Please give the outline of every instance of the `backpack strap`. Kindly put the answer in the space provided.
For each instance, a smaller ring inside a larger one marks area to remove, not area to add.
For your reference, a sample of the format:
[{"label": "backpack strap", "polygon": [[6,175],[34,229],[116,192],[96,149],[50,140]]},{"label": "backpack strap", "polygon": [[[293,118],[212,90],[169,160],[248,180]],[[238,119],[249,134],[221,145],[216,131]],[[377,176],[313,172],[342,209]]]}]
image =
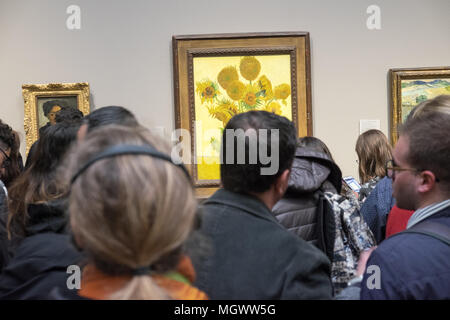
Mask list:
[{"label": "backpack strap", "polygon": [[326,251],[325,230],[324,223],[324,202],[323,195],[319,193],[318,198],[316,209],[316,214],[317,222],[316,226],[317,242],[317,247],[323,251],[324,253],[328,253]]},{"label": "backpack strap", "polygon": [[450,246],[450,228],[442,224],[431,221],[426,220],[417,224],[410,228],[397,234],[411,233],[422,234],[427,235],[434,238],[440,240]]},{"label": "backpack strap", "polygon": [[332,207],[326,199],[324,193],[319,190],[315,194],[318,199],[316,210],[317,223],[316,226],[316,231],[318,239],[318,246],[328,257],[332,262],[334,257],[335,228],[334,213]]}]

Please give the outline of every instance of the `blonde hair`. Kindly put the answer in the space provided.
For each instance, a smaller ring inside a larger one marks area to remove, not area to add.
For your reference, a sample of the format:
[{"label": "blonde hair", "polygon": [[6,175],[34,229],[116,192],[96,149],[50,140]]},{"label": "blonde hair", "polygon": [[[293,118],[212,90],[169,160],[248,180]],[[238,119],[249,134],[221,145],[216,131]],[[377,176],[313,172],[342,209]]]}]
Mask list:
[{"label": "blonde hair", "polygon": [[[157,285],[150,275],[133,275],[132,270],[150,265],[156,273],[164,273],[174,268],[179,260],[180,249],[191,231],[197,207],[193,189],[187,177],[181,169],[172,163],[146,155],[121,155],[103,159],[92,164],[80,175],[72,185],[69,202],[70,220],[75,238],[98,269],[108,274],[118,274],[132,275],[129,282],[120,290],[111,295],[110,299],[170,299],[170,295]],[[170,155],[170,146],[143,128],[132,128],[113,125],[100,128],[89,134],[83,142],[71,151],[68,158],[70,162],[68,175],[72,175],[85,163],[94,156],[108,147],[120,144],[129,144],[141,146],[151,145],[160,151]]]},{"label": "blonde hair", "polygon": [[419,117],[429,112],[438,112],[446,114],[450,114],[450,95],[440,95],[434,98],[424,101],[417,105],[410,113],[407,118],[407,120],[417,117]]},{"label": "blonde hair", "polygon": [[365,183],[370,180],[376,177],[384,177],[386,174],[385,166],[387,161],[392,159],[392,149],[385,135],[379,130],[373,129],[365,132],[360,135],[357,140],[355,149],[359,160],[359,174],[361,183]]}]

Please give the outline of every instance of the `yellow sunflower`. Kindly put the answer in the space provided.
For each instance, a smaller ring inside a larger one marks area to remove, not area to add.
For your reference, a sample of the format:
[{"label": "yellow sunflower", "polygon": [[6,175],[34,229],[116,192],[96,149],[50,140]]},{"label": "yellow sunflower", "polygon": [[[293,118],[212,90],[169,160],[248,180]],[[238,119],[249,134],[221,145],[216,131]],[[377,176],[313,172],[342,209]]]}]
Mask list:
[{"label": "yellow sunflower", "polygon": [[197,82],[196,85],[196,91],[199,95],[201,99],[201,103],[208,102],[213,102],[213,100],[219,93],[219,91],[217,86],[218,85],[213,82],[209,80],[204,80],[206,81]]},{"label": "yellow sunflower", "polygon": [[224,127],[230,119],[235,115],[236,115],[238,111],[235,103],[228,100],[223,100],[221,103],[216,106],[208,107],[208,111],[211,116],[221,121],[222,121]]},{"label": "yellow sunflower", "polygon": [[250,81],[256,79],[261,69],[261,65],[260,63],[255,57],[251,56],[247,56],[242,58],[240,62],[240,67],[239,65],[241,75],[246,79]]},{"label": "yellow sunflower", "polygon": [[274,95],[276,99],[285,99],[291,94],[291,90],[289,85],[284,83],[285,84],[281,84],[274,88]]},{"label": "yellow sunflower", "polygon": [[281,107],[279,103],[276,102],[272,102],[266,106],[265,110],[269,112],[276,113],[274,114],[280,115],[282,114],[281,109]]},{"label": "yellow sunflower", "polygon": [[258,79],[258,83],[257,81],[260,90],[264,92],[265,99],[268,100],[273,98],[272,84],[271,83],[269,79],[264,75],[263,75]]},{"label": "yellow sunflower", "polygon": [[246,86],[246,88],[242,101],[247,109],[250,108],[254,108],[258,106],[261,102],[260,98],[261,92],[259,89],[258,85],[252,84],[251,86],[250,84]]},{"label": "yellow sunflower", "polygon": [[251,92],[249,92],[245,95],[244,100],[244,101],[248,106],[252,107],[256,106],[257,99],[255,93]]},{"label": "yellow sunflower", "polygon": [[235,66],[230,66],[222,69],[219,73],[217,79],[220,85],[226,90],[230,84],[234,81],[239,80],[239,76]]},{"label": "yellow sunflower", "polygon": [[241,81],[237,80],[232,82],[231,82],[226,90],[229,97],[234,100],[237,101],[241,99],[244,94],[245,90],[245,86]]}]

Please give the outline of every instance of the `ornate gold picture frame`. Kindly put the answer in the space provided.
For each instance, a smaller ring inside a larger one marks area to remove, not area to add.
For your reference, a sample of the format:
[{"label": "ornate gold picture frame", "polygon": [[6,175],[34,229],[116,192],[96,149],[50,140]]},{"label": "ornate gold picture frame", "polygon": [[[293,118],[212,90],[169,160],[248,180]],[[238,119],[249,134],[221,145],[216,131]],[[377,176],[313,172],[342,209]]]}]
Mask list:
[{"label": "ornate gold picture frame", "polygon": [[398,127],[405,120],[412,108],[421,102],[435,97],[442,94],[450,94],[450,67],[413,68],[390,69],[389,73],[391,93],[390,98],[390,111],[391,115],[390,120],[390,134],[392,146],[398,141]]},{"label": "ornate gold picture frame", "polygon": [[[190,151],[193,161],[187,165],[193,177],[198,198],[205,198],[212,194],[220,185],[219,164],[213,160],[219,157],[220,133],[230,118],[235,114],[251,110],[264,110],[286,116],[294,122],[298,131],[298,136],[312,135],[312,123],[309,32],[282,32],[277,33],[212,34],[206,35],[187,35],[173,36],[174,89],[175,93],[175,124],[177,129],[183,129],[190,132]],[[217,134],[207,134],[214,131]]]},{"label": "ornate gold picture frame", "polygon": [[[61,83],[39,84],[25,84],[21,87],[24,100],[24,126],[26,137],[26,149],[27,155],[31,146],[39,137],[39,129],[46,125],[50,125],[51,117],[54,113],[59,111],[63,107],[71,107],[79,109],[85,116],[90,112],[89,99],[90,92],[88,83]],[[52,104],[56,105],[54,109],[50,106]]]}]

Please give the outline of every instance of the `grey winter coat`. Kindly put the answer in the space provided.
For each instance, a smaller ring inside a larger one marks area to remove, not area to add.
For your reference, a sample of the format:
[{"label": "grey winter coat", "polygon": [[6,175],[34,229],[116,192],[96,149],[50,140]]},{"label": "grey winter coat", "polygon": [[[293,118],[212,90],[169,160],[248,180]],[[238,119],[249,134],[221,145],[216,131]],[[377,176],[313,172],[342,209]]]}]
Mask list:
[{"label": "grey winter coat", "polygon": [[324,192],[339,193],[342,185],[342,175],[338,166],[323,153],[317,152],[304,147],[297,148],[292,168],[287,191],[285,197],[278,202],[272,210],[278,221],[287,229],[301,238],[308,242],[318,246],[317,213],[320,194]]}]

